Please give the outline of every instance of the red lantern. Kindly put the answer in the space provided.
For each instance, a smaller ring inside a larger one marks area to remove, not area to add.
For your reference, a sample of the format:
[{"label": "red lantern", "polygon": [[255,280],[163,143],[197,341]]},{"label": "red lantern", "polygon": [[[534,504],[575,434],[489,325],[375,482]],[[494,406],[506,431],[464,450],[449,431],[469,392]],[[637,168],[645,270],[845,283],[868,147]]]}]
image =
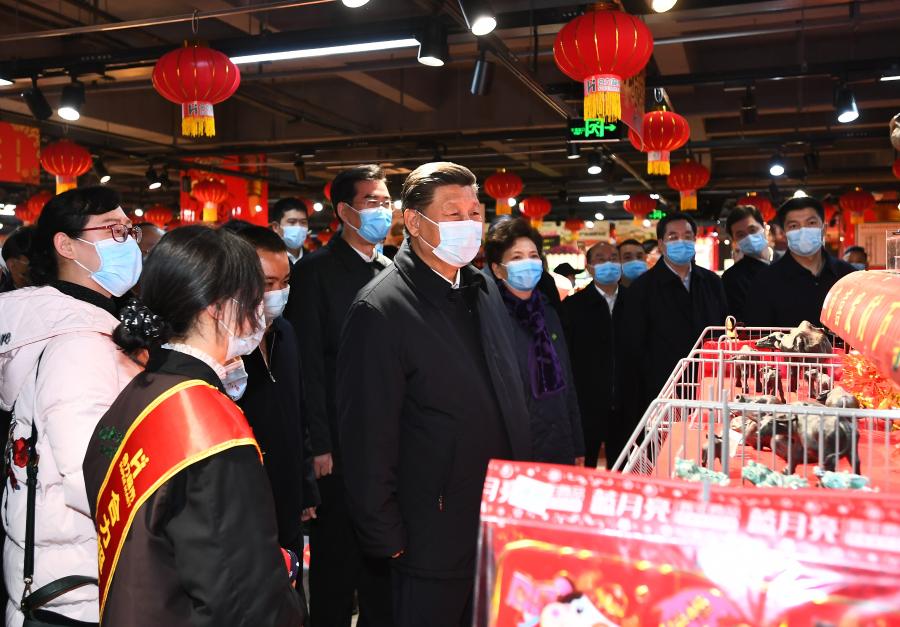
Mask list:
[{"label": "red lantern", "polygon": [[93,162],[90,152],[86,148],[65,139],[59,141],[44,147],[41,152],[41,164],[45,170],[56,176],[56,193],[59,194],[77,187],[77,177],[83,175],[91,169]]},{"label": "red lantern", "polygon": [[336,218],[330,222],[329,227],[329,228],[333,234],[334,233],[339,229],[341,224],[339,220]]},{"label": "red lantern", "polygon": [[614,121],[621,118],[621,82],[637,74],[645,67],[653,52],[653,37],[649,30],[640,19],[621,11],[612,3],[600,2],[591,10],[569,22],[558,32],[554,45],[554,60],[561,71],[573,80],[582,81],[584,86],[584,118]]},{"label": "red lantern", "polygon": [[840,197],[839,201],[840,207],[851,215],[851,224],[860,224],[865,218],[865,213],[874,208],[876,201],[872,194],[857,187],[852,191],[846,193]]},{"label": "red lantern", "polygon": [[144,211],[143,221],[151,223],[162,228],[169,224],[173,218],[173,213],[171,209],[160,204],[156,204]]},{"label": "red lantern", "polygon": [[226,185],[220,181],[212,179],[207,179],[195,183],[192,188],[191,195],[203,204],[203,221],[208,222],[215,222],[218,217],[218,206],[228,198],[228,191]]},{"label": "red lantern", "polygon": [[776,211],[773,205],[769,199],[758,195],[756,192],[750,192],[748,195],[738,200],[737,204],[739,205],[752,206],[757,208],[763,219],[767,223],[776,217]]},{"label": "red lantern", "polygon": [[585,221],[578,218],[570,218],[565,221],[564,225],[567,230],[575,234],[579,231],[585,227]]},{"label": "red lantern", "polygon": [[894,162],[892,167],[892,171],[894,175],[896,178],[900,179],[900,158],[897,158]]},{"label": "red lantern", "polygon": [[647,194],[632,194],[623,204],[626,211],[634,216],[633,220],[635,224],[641,224],[652,211],[656,209],[657,201]]},{"label": "red lantern", "polygon": [[326,199],[330,202],[331,202],[331,197],[332,181],[328,181],[325,185],[323,189],[323,192]]},{"label": "red lantern", "polygon": [[182,107],[182,136],[215,136],[213,106],[229,98],[237,89],[240,83],[240,71],[225,54],[199,44],[187,45],[165,54],[157,61],[152,74],[153,85],[159,94]]},{"label": "red lantern", "polygon": [[825,220],[826,224],[830,224],[834,217],[837,212],[838,207],[834,203],[830,202],[824,202],[823,205],[825,216]]},{"label": "red lantern", "polygon": [[552,206],[551,202],[546,198],[539,196],[532,196],[523,200],[520,204],[520,208],[522,213],[531,220],[532,224],[536,226],[541,223],[544,217],[549,214]]},{"label": "red lantern", "polygon": [[54,194],[46,190],[42,190],[33,195],[23,205],[17,205],[15,212],[16,217],[23,221],[27,225],[37,221],[44,207],[48,201],[54,197]]},{"label": "red lantern", "polygon": [[640,151],[648,153],[648,166],[647,170],[648,174],[665,175],[670,174],[670,152],[678,149],[685,145],[690,137],[690,128],[686,119],[678,114],[667,110],[659,110],[646,113],[643,119],[643,144],[638,136],[633,130],[629,129],[629,138],[633,146]]},{"label": "red lantern", "polygon": [[484,189],[487,194],[496,201],[496,215],[507,215],[511,214],[511,208],[507,199],[514,198],[523,190],[523,184],[522,180],[518,175],[508,172],[504,169],[500,169],[484,181]]},{"label": "red lantern", "polygon": [[327,229],[319,232],[316,238],[323,245],[328,243],[332,237],[333,232]]},{"label": "red lantern", "polygon": [[683,162],[671,168],[671,172],[667,179],[667,183],[670,188],[680,192],[681,211],[693,211],[697,209],[697,190],[706,186],[710,178],[710,171],[700,163],[689,158]]}]

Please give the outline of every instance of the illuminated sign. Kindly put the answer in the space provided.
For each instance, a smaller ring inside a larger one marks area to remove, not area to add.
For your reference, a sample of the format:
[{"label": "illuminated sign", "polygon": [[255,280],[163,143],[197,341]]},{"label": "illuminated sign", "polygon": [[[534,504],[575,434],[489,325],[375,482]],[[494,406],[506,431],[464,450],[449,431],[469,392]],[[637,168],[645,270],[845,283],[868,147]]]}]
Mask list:
[{"label": "illuminated sign", "polygon": [[654,209],[647,217],[648,219],[653,220],[657,220],[661,219],[666,215],[665,212],[659,209]]},{"label": "illuminated sign", "polygon": [[575,119],[569,121],[567,131],[568,141],[579,143],[620,141],[623,137],[624,124],[620,121],[612,122],[606,122],[601,119]]}]

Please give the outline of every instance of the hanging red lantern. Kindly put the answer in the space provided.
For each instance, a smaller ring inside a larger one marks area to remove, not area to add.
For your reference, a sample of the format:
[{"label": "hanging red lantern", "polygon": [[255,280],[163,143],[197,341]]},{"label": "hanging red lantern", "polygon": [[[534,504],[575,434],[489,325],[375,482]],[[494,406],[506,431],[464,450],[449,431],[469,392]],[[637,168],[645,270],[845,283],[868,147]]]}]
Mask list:
[{"label": "hanging red lantern", "polygon": [[225,201],[228,197],[228,191],[226,185],[220,181],[213,179],[207,179],[195,183],[192,188],[191,195],[203,204],[203,212],[202,217],[204,222],[216,222],[218,218],[218,210],[219,204]]},{"label": "hanging red lantern", "polygon": [[834,217],[837,212],[838,207],[832,202],[823,202],[823,206],[825,215],[825,220],[826,224],[830,224]]},{"label": "hanging red lantern", "polygon": [[900,179],[900,157],[898,157],[894,162],[892,167],[892,171],[895,177],[899,179]]},{"label": "hanging red lantern", "polygon": [[635,224],[642,224],[649,214],[656,209],[657,201],[647,194],[632,194],[628,199],[624,201],[623,205],[626,211],[634,216],[633,220]]},{"label": "hanging red lantern", "polygon": [[148,222],[162,228],[169,224],[173,218],[173,210],[160,204],[156,204],[145,210],[142,218],[144,222]]},{"label": "hanging red lantern", "polygon": [[161,96],[182,106],[182,135],[191,137],[202,136],[215,136],[215,127],[213,106],[229,98],[240,86],[240,71],[227,55],[202,45],[186,43],[184,47],[166,53],[157,61],[152,74],[152,85]]},{"label": "hanging red lantern", "polygon": [[334,233],[339,229],[341,224],[339,220],[336,218],[330,222],[329,227],[329,228],[333,234]]},{"label": "hanging red lantern", "polygon": [[496,215],[507,215],[511,214],[511,208],[508,201],[510,198],[514,198],[521,193],[523,186],[522,180],[519,176],[504,169],[500,169],[495,173],[488,177],[484,182],[484,189],[487,194],[496,201]]},{"label": "hanging red lantern", "polygon": [[773,205],[769,199],[759,195],[755,192],[749,192],[746,196],[738,200],[737,205],[753,206],[759,211],[763,219],[766,223],[774,219],[777,213]]},{"label": "hanging red lantern", "polygon": [[321,244],[324,245],[328,243],[332,237],[333,233],[332,231],[325,229],[327,230],[320,231],[316,237]]},{"label": "hanging red lantern", "polygon": [[33,195],[23,204],[17,205],[15,211],[15,216],[26,224],[31,224],[37,221],[44,207],[48,201],[54,197],[53,193],[46,190],[42,190]]},{"label": "hanging red lantern", "polygon": [[524,199],[520,204],[521,213],[529,218],[534,226],[539,225],[545,216],[550,213],[552,206],[551,202],[547,199],[541,196],[532,196]]},{"label": "hanging red lantern", "polygon": [[570,218],[565,221],[564,225],[566,229],[576,235],[579,231],[585,227],[585,223],[584,220],[577,218]]},{"label": "hanging red lantern", "polygon": [[599,2],[590,10],[566,24],[558,33],[554,45],[554,59],[559,69],[571,79],[584,83],[584,118],[611,121],[619,120],[621,116],[621,85],[623,81],[637,74],[646,66],[653,52],[653,37],[646,25],[638,18],[621,11],[613,3]]},{"label": "hanging red lantern", "polygon": [[326,199],[330,202],[331,202],[331,197],[332,181],[328,181],[325,185],[323,189],[323,192]]},{"label": "hanging red lantern", "polygon": [[66,139],[62,139],[46,146],[41,151],[41,164],[46,171],[56,176],[56,193],[59,194],[77,187],[77,177],[83,175],[91,169],[93,162],[90,152],[85,148]]},{"label": "hanging red lantern", "polygon": [[874,208],[876,202],[874,196],[858,187],[842,195],[839,199],[840,208],[849,213],[851,217],[851,224],[859,224],[865,219],[864,214],[868,211]]},{"label": "hanging red lantern", "polygon": [[683,162],[672,167],[666,182],[669,187],[680,192],[680,203],[682,211],[695,211],[697,207],[697,191],[707,185],[710,179],[710,172],[705,166],[689,158]]},{"label": "hanging red lantern", "polygon": [[648,174],[665,175],[670,174],[670,152],[678,149],[685,145],[690,137],[690,128],[686,119],[678,114],[667,110],[659,110],[646,113],[643,119],[643,143],[638,135],[633,130],[629,128],[629,139],[635,148],[648,154]]}]

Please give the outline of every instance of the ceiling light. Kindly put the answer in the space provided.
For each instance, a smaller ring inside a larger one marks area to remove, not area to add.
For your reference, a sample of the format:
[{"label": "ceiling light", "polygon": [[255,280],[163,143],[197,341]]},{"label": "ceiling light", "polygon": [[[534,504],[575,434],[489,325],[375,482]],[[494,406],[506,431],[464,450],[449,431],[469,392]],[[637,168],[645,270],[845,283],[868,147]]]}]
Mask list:
[{"label": "ceiling light", "polygon": [[775,152],[769,162],[769,171],[771,176],[781,176],[785,173],[785,169],[784,160],[780,152]]},{"label": "ceiling light", "polygon": [[578,159],[581,155],[580,146],[577,144],[570,142],[567,145],[567,159]]},{"label": "ceiling light", "polygon": [[794,192],[794,193],[792,197],[795,198],[804,198],[808,196],[804,190],[800,189],[799,189]]},{"label": "ceiling light", "polygon": [[263,211],[263,207],[261,205],[257,204],[258,205],[255,205],[254,209],[256,213],[260,213]]},{"label": "ceiling light", "polygon": [[343,5],[349,8],[358,8],[363,6],[368,3],[369,0],[342,0]]},{"label": "ceiling light", "polygon": [[155,169],[151,164],[145,174],[145,176],[148,182],[148,190],[155,190],[159,189],[162,185],[162,181],[159,174],[158,174]]},{"label": "ceiling light", "polygon": [[136,208],[133,213],[137,217],[141,217],[145,214],[144,213],[143,209],[139,208]]},{"label": "ceiling light", "polygon": [[515,207],[517,204],[517,199],[515,198],[509,198],[508,197],[507,202],[510,208]]},{"label": "ceiling light", "polygon": [[9,86],[14,85],[14,80],[9,79],[4,77],[0,77],[0,86]]},{"label": "ceiling light", "polygon": [[890,69],[882,74],[879,80],[882,82],[895,81],[900,80],[900,65],[893,64]]},{"label": "ceiling light", "polygon": [[613,204],[617,202],[621,202],[629,199],[631,195],[618,195],[608,194],[606,195],[601,195],[579,196],[579,202],[586,203],[604,202],[608,204]]},{"label": "ceiling light", "polygon": [[478,36],[483,36],[489,34],[496,28],[497,24],[495,15],[486,1],[482,0],[459,0],[460,9],[473,35]]},{"label": "ceiling light", "polygon": [[402,200],[398,199],[393,202],[393,206],[395,210],[401,210],[402,208]]},{"label": "ceiling light", "polygon": [[604,214],[600,212],[596,212],[598,213],[595,213],[595,218],[598,220],[604,220],[605,218]]},{"label": "ceiling light", "polygon": [[594,222],[590,220],[586,220],[585,223],[585,227],[589,229],[590,229],[594,228],[595,224]]},{"label": "ceiling light", "polygon": [[723,244],[727,246],[731,244],[731,243],[730,239],[725,239],[723,242]]},{"label": "ceiling light", "polygon": [[662,13],[668,11],[673,8],[676,4],[678,0],[651,0],[651,7],[654,11],[658,13]]},{"label": "ceiling light", "polygon": [[101,184],[106,184],[111,180],[111,176],[108,171],[102,158],[98,156],[94,158],[94,169],[97,176]]},{"label": "ceiling light", "polygon": [[433,21],[426,28],[421,37],[421,42],[418,54],[418,61],[425,65],[433,67],[439,67],[443,66],[448,55],[447,34],[443,26],[437,21]]},{"label": "ceiling light", "polygon": [[414,38],[399,39],[313,48],[292,50],[231,57],[231,61],[236,64],[256,63],[328,56],[402,48],[416,47],[420,45],[418,40]]},{"label": "ceiling light", "polygon": [[743,125],[748,125],[757,121],[757,107],[753,91],[751,86],[747,86],[744,97],[742,98],[740,112],[741,121]]},{"label": "ceiling light", "polygon": [[643,227],[648,228],[649,228],[652,226],[652,222],[648,219],[644,219],[642,223]]},{"label": "ceiling light", "polygon": [[472,77],[470,92],[473,96],[484,96],[488,94],[491,87],[494,71],[494,64],[486,60],[486,54],[483,50],[476,61]]},{"label": "ceiling light", "polygon": [[40,121],[48,119],[52,116],[53,112],[51,107],[42,92],[37,85],[37,81],[33,78],[32,86],[24,90],[21,94],[27,105],[31,113],[36,119]]},{"label": "ceiling light", "polygon": [[9,213],[14,215],[15,210],[17,206],[18,205],[11,203],[9,203],[2,206],[5,212]]},{"label": "ceiling light", "polygon": [[77,121],[80,117],[80,110],[85,101],[85,90],[84,85],[76,80],[74,80],[64,87],[60,98],[60,105],[57,112],[60,118],[69,121]]},{"label": "ceiling light", "polygon": [[588,174],[592,175],[596,175],[602,173],[602,165],[600,156],[597,152],[592,152],[588,158],[588,166],[587,170]]},{"label": "ceiling light", "polygon": [[323,210],[324,208],[324,204],[320,202],[316,202],[313,204],[313,208],[315,212],[319,212]]},{"label": "ceiling light", "polygon": [[837,92],[835,103],[835,107],[837,115],[837,122],[844,124],[855,121],[860,116],[854,94],[848,87],[842,86]]},{"label": "ceiling light", "polygon": [[659,200],[660,196],[659,194],[651,194],[650,197],[655,200]]}]

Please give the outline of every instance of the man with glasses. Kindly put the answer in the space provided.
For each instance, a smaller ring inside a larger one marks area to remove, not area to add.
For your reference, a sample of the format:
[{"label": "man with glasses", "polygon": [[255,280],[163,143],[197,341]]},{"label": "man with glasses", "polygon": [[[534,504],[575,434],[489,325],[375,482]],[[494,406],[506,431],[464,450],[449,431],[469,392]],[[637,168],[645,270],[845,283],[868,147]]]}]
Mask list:
[{"label": "man with glasses", "polygon": [[[303,257],[291,270],[291,292],[285,314],[298,335],[305,412],[321,502],[315,520],[311,523],[310,612],[312,627],[349,627],[352,615],[354,591],[358,593],[361,627],[391,626],[391,595],[387,561],[364,558],[359,549],[346,506],[335,401],[341,396],[355,394],[353,387],[338,388],[336,382],[337,354],[344,319],[356,294],[391,262],[374,248],[388,235],[393,213],[392,202],[383,171],[376,165],[364,165],[341,172],[332,182],[332,201],[343,226],[325,247]],[[368,367],[377,369],[380,365],[374,361]]]}]

